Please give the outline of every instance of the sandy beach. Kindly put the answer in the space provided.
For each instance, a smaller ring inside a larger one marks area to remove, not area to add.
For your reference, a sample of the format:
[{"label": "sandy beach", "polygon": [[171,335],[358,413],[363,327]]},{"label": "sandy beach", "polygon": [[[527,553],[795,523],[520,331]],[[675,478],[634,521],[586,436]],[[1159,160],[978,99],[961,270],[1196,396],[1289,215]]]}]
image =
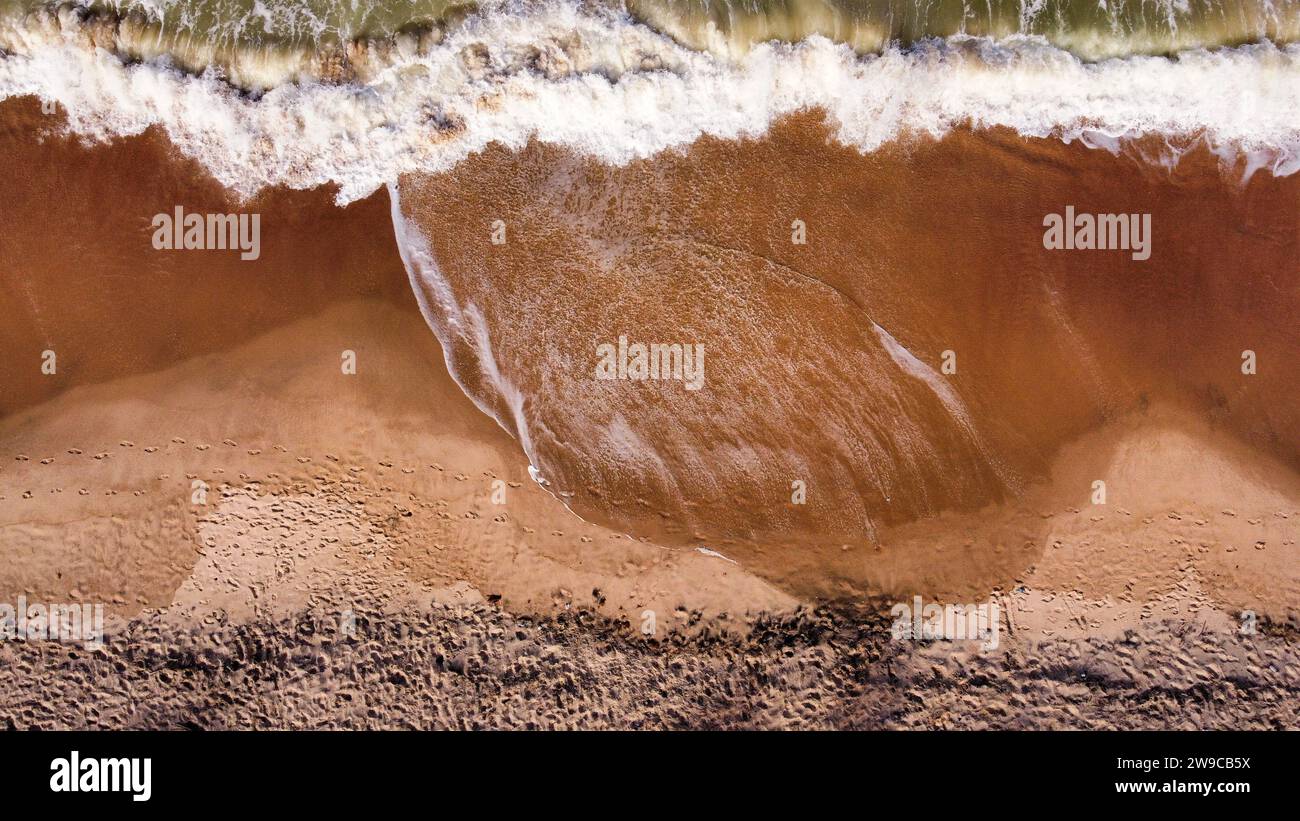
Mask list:
[{"label": "sandy beach", "polygon": [[[535,483],[519,439],[465,394],[496,407],[466,370],[454,380],[408,280],[384,190],[341,209],[327,190],[273,190],[241,203],[153,131],[100,146],[59,135],[30,99],[0,107],[5,162],[2,309],[0,456],[0,601],[101,602],[108,612],[103,648],[21,641],[0,643],[0,725],[25,728],[262,727],[1193,727],[1294,727],[1300,670],[1294,635],[1300,606],[1300,507],[1293,367],[1226,401],[1189,402],[1219,392],[1208,354],[1146,391],[1144,370],[1204,332],[1170,323],[1167,347],[1134,358],[1097,348],[1107,398],[1088,400],[1086,382],[1057,385],[1053,400],[1016,379],[1040,342],[1005,314],[1023,368],[973,387],[972,415],[1023,481],[1006,487],[969,440],[940,432],[944,414],[903,377],[885,376],[920,439],[939,444],[929,468],[893,479],[901,501],[885,516],[843,461],[812,485],[836,489],[805,510],[767,503],[739,468],[718,485],[683,461],[675,498],[656,483],[657,470],[605,474],[575,434],[594,412],[591,395],[552,415],[553,383],[529,386],[532,418],[546,420],[547,466],[571,471],[576,499]],[[162,254],[149,247],[149,216],[179,202],[196,211],[256,210],[265,215],[260,260],[219,253]],[[626,193],[598,225],[606,238],[637,210],[640,179],[673,203],[673,177],[713,162],[760,162],[764,152],[827,151],[799,121],[748,149],[704,144],[693,155],[611,173],[606,183]],[[892,640],[890,607],[917,597],[939,602],[996,601],[1002,613],[996,650],[972,642]],[[538,168],[565,168],[564,160],[534,146],[516,159],[489,153],[453,178],[403,183],[411,215],[456,196],[464,229],[477,224],[475,193],[506,174],[541,186]],[[552,304],[511,302],[513,261],[495,269],[506,311],[488,317],[506,368],[561,337],[539,330]],[[1281,360],[1296,353],[1291,307],[1254,296],[1225,313],[1254,310],[1260,349]],[[763,428],[744,415],[690,423],[659,452],[674,459],[692,435],[726,443],[709,425],[723,419],[754,448],[787,446],[775,422]],[[1057,307],[1077,317],[1087,305],[1121,318],[1132,302],[1095,275]],[[435,234],[447,274],[474,288],[473,248],[448,220]],[[822,325],[835,303],[787,282],[781,318]],[[1237,276],[1261,276],[1296,244],[1294,212],[1258,229],[1280,241]],[[947,149],[969,159],[998,140],[966,134],[916,151],[938,168]],[[1264,181],[1243,207],[1258,215],[1295,194],[1295,182]],[[550,296],[590,286],[550,261]],[[850,539],[851,495],[881,524]],[[917,284],[883,282],[857,295],[873,306]],[[500,211],[513,224],[545,216],[546,201],[516,188],[533,217]],[[640,259],[667,271],[678,248],[666,241]],[[1106,167],[1126,161],[1076,147],[1062,156]],[[1028,142],[1014,149],[1049,165],[1062,149]],[[830,408],[856,383],[813,382]],[[581,328],[576,293],[567,330],[577,346],[598,335]],[[844,259],[833,250],[793,264],[805,272]],[[627,419],[644,433],[660,418],[649,404]],[[550,247],[561,257],[575,240],[553,225]],[[732,209],[736,234],[714,245],[740,243],[747,223]],[[546,261],[540,246],[522,246],[534,268]],[[41,371],[45,350],[57,353],[56,373]],[[944,302],[920,318],[940,328]],[[1106,501],[1095,501],[1095,478],[1106,477]],[[685,214],[717,213],[703,200]],[[825,351],[847,349],[824,335]]]}]

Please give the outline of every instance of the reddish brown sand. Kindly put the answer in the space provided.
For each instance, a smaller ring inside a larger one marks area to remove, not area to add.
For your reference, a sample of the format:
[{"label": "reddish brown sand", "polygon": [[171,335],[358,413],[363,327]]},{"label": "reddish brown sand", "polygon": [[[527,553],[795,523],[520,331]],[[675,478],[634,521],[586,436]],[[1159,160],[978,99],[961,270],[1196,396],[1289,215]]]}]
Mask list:
[{"label": "reddish brown sand", "polygon": [[[272,192],[241,206],[153,134],[90,148],[50,134],[32,105],[0,106],[0,201],[10,203],[0,237],[0,369],[0,599],[107,602],[112,636],[97,654],[34,641],[0,645],[1,722],[36,726],[1294,726],[1300,666],[1291,632],[1300,602],[1296,444],[1294,289],[1279,272],[1295,250],[1295,183],[1258,179],[1242,194],[1226,193],[1197,162],[1173,181],[1097,152],[970,133],[866,158],[827,145],[812,122],[790,123],[762,143],[699,145],[690,153],[611,172],[534,146],[516,157],[494,150],[445,179],[403,181],[404,205],[420,219],[449,275],[488,317],[498,363],[523,387],[544,471],[591,525],[529,480],[521,446],[459,391],[411,295],[383,194],[338,210],[327,192]],[[1008,248],[1003,226],[1062,206],[1157,211],[1156,250],[1198,244],[1140,278],[1111,256],[1059,257],[1053,301],[1023,248]],[[680,339],[685,327],[709,343],[708,389],[687,397],[678,386],[595,382],[591,343],[619,334]],[[1000,601],[1006,613],[1001,649],[984,655],[965,643],[892,643],[879,609],[915,593],[947,601]],[[192,210],[261,212],[263,258],[241,263],[233,252],[154,252],[148,220],[179,203]],[[923,361],[959,351],[958,391],[980,436],[970,437],[862,328],[867,314]],[[338,620],[347,609],[363,615],[360,636],[304,646],[293,619]],[[650,449],[615,460],[600,434],[616,412]],[[791,218],[808,212],[809,246],[782,247]],[[474,245],[497,217],[511,226],[507,246]],[[194,661],[163,682],[152,661],[176,653]],[[781,615],[829,597],[839,603],[819,616],[785,621]],[[1237,380],[1242,347],[1259,352],[1255,381]],[[789,481],[809,477],[808,506],[789,505]],[[261,665],[278,684],[250,687],[241,665]],[[99,698],[35,698],[71,684]],[[1261,633],[1239,633],[1241,609],[1259,613]],[[44,349],[57,351],[58,374],[40,373]],[[1107,504],[1091,504],[1091,482],[1107,481]],[[342,351],[357,352],[357,374],[341,373]],[[693,551],[695,532],[724,557]],[[1208,209],[1231,215],[1212,235]],[[283,650],[252,657],[249,644]],[[655,642],[641,635],[650,611]]]}]

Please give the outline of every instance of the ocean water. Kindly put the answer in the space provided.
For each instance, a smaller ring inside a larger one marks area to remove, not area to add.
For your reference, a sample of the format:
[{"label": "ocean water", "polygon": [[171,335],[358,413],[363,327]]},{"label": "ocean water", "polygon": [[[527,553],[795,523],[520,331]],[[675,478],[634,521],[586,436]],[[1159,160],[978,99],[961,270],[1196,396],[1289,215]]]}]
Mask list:
[{"label": "ocean water", "polygon": [[[1296,3],[1249,0],[1030,0],[920,0],[785,0],[776,2],[712,0],[597,0],[577,5],[590,12],[611,11],[646,24],[692,47],[735,55],[770,39],[792,42],[817,34],[852,46],[860,52],[879,51],[891,44],[907,46],[926,38],[964,35],[993,37],[1040,36],[1087,59],[1142,53],[1169,53],[1190,48],[1232,45],[1262,39],[1288,41],[1297,35]],[[90,15],[127,21],[122,36],[178,52],[214,47],[227,50],[263,48],[306,49],[446,29],[476,12],[523,9],[526,3],[477,3],[448,0],[143,0],[51,4],[44,0],[3,0],[0,12],[12,20],[80,6]]]}]

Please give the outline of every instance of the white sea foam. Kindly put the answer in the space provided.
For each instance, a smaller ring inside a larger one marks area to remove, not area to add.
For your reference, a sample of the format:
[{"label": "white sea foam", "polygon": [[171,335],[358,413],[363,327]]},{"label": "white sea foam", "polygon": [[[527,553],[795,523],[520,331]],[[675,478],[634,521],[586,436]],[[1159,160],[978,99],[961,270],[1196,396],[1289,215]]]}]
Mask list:
[{"label": "white sea foam", "polygon": [[1115,151],[1125,137],[1164,134],[1172,146],[1203,138],[1224,158],[1246,157],[1246,167],[1283,175],[1300,170],[1300,47],[1265,43],[1207,52],[1186,52],[1174,58],[1136,57],[1087,64],[1040,39],[1021,37],[998,42],[961,36],[864,57],[819,36],[794,45],[769,43],[733,59],[692,50],[613,12],[587,13],[559,4],[525,10],[484,12],[455,27],[438,43],[409,54],[394,48],[365,61],[365,71],[349,83],[290,82],[258,94],[242,93],[212,71],[196,77],[173,68],[164,57],[134,63],[93,47],[71,27],[0,31],[0,97],[35,95],[62,105],[75,132],[102,140],[160,126],[184,153],[202,162],[222,183],[245,196],[273,183],[302,189],[335,182],[342,203],[364,196],[403,173],[444,171],[495,140],[515,149],[536,138],[619,164],[691,143],[704,134],[729,139],[761,134],[776,118],[802,109],[824,108],[839,140],[866,152],[906,134],[941,135],[958,124],[1010,127],[1025,135],[1053,136]]}]

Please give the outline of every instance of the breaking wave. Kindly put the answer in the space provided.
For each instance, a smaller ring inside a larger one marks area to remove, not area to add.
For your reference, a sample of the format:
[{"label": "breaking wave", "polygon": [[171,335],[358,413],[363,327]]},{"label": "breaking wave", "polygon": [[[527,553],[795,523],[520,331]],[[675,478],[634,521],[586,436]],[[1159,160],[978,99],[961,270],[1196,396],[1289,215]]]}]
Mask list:
[{"label": "breaking wave", "polygon": [[836,140],[865,152],[907,135],[940,136],[957,126],[1008,127],[1024,135],[1051,136],[1117,151],[1132,137],[1159,135],[1168,147],[1154,159],[1171,163],[1191,145],[1205,142],[1238,172],[1294,173],[1300,166],[1300,47],[1268,41],[1163,56],[1135,55],[1090,61],[1037,35],[927,37],[869,53],[817,33],[795,42],[757,42],[742,50],[701,48],[645,23],[625,8],[550,3],[504,4],[440,14],[439,21],[383,39],[277,50],[263,43],[240,59],[217,57],[241,46],[192,38],[187,52],[162,33],[139,6],[123,17],[68,4],[7,19],[0,29],[0,98],[32,94],[66,111],[68,128],[91,139],[109,139],[158,126],[184,154],[200,161],[224,184],[245,197],[270,184],[302,188],[337,184],[340,203],[355,200],[408,173],[445,171],[494,142],[516,149],[536,139],[617,165],[688,145],[705,135],[726,139],[757,137],[783,116],[810,109],[823,110]]}]

